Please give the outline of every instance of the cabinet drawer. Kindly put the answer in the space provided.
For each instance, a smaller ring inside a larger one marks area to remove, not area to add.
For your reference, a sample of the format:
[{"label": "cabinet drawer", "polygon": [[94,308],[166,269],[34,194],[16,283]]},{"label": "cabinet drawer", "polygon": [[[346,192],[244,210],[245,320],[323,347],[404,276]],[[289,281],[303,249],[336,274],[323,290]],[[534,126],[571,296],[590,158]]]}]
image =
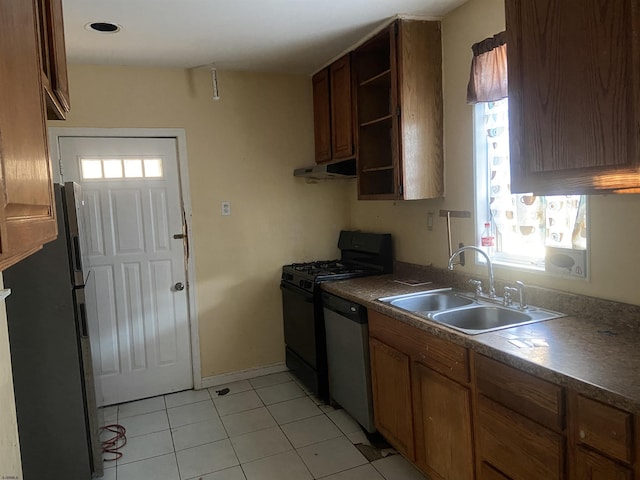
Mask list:
[{"label": "cabinet drawer", "polygon": [[370,335],[381,340],[399,350],[406,353],[421,363],[446,376],[460,383],[469,383],[469,366],[467,349],[443,339],[431,335],[426,332],[369,309],[368,314]]},{"label": "cabinet drawer", "polygon": [[590,446],[614,458],[628,462],[632,461],[633,438],[632,433],[632,414],[578,395],[576,402],[575,436],[576,441]]},{"label": "cabinet drawer", "polygon": [[541,424],[558,431],[564,429],[564,397],[562,388],[546,381],[481,355],[474,355],[476,382],[477,388],[480,393],[524,415]]},{"label": "cabinet drawer", "polygon": [[490,464],[505,475],[514,480],[528,480],[532,479],[559,480],[564,478],[564,440],[562,436],[482,396],[478,396],[476,431],[478,446],[478,453],[480,460]]},{"label": "cabinet drawer", "polygon": [[609,459],[578,446],[576,454],[576,475],[579,480],[633,480],[633,472],[629,469],[620,465]]}]

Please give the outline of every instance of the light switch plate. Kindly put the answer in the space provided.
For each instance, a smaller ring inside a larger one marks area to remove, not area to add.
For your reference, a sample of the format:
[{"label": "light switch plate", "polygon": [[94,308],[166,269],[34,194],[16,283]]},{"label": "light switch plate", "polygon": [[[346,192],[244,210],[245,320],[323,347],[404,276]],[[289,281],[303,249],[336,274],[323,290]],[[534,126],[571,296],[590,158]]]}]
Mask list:
[{"label": "light switch plate", "polygon": [[230,202],[226,201],[223,201],[221,204],[221,213],[223,216],[227,216],[231,215],[231,209]]}]

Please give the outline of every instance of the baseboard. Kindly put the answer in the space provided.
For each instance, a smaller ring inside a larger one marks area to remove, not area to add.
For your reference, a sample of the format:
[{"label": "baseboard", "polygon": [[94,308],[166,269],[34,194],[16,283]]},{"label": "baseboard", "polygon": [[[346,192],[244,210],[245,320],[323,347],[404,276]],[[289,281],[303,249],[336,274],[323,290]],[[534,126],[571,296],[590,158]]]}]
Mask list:
[{"label": "baseboard", "polygon": [[280,363],[262,367],[258,367],[245,370],[202,378],[201,384],[201,388],[208,388],[257,377],[275,373],[283,372],[288,370],[284,363]]}]

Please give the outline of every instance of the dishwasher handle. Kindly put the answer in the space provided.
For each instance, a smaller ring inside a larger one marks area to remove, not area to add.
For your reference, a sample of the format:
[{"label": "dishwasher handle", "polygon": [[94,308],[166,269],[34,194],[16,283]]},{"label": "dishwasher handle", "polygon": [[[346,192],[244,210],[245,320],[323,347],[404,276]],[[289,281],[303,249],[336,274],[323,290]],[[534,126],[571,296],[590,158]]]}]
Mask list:
[{"label": "dishwasher handle", "polygon": [[366,308],[358,304],[325,292],[322,292],[322,302],[325,309],[335,312],[357,323],[366,324],[367,322]]}]

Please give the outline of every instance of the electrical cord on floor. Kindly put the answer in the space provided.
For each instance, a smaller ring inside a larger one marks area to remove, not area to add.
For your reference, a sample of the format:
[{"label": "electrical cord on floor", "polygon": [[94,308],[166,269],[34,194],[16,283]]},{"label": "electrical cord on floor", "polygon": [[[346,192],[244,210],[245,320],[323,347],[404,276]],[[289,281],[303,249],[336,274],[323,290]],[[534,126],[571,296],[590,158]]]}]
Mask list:
[{"label": "electrical cord on floor", "polygon": [[122,425],[116,424],[109,424],[100,428],[101,433],[104,431],[110,432],[114,434],[114,436],[101,442],[102,448],[102,452],[105,454],[111,454],[115,456],[112,458],[104,458],[104,462],[115,461],[121,458],[123,454],[118,450],[126,445],[127,441],[126,434],[126,430]]}]

